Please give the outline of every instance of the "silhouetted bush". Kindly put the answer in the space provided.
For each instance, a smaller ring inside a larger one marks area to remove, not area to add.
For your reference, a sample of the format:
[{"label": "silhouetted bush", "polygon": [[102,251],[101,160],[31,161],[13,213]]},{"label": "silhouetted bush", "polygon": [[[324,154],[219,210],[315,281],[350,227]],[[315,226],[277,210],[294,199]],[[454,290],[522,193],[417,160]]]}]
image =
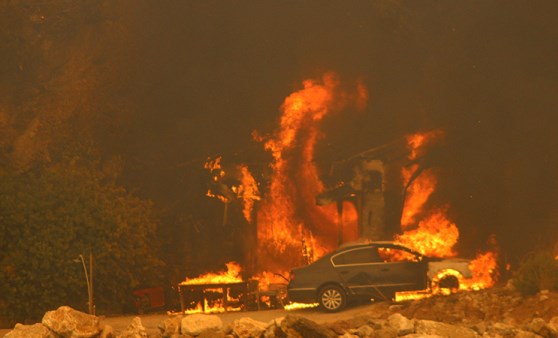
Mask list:
[{"label": "silhouetted bush", "polygon": [[527,295],[534,294],[542,290],[551,290],[558,291],[558,262],[550,250],[541,250],[532,253],[525,258],[514,275],[512,280],[513,284],[522,294]]}]

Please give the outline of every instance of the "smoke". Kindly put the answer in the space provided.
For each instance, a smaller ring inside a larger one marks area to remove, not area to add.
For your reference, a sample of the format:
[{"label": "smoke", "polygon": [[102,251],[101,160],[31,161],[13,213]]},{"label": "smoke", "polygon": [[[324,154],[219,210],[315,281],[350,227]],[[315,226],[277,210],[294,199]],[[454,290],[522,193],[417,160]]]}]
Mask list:
[{"label": "smoke", "polygon": [[558,79],[555,48],[550,42],[558,39],[558,24],[554,17],[558,3],[550,2],[531,4],[527,12],[521,0],[453,2],[351,1],[324,3],[320,1],[290,2],[260,2],[247,5],[210,1],[198,2],[170,1],[163,5],[145,1],[125,1],[116,9],[107,6],[107,15],[125,24],[134,42],[115,50],[121,57],[116,61],[134,70],[119,98],[134,107],[124,113],[114,109],[114,120],[127,127],[108,135],[107,152],[117,146],[127,164],[123,177],[144,195],[152,197],[161,205],[176,205],[177,212],[196,214],[194,199],[201,198],[195,189],[197,177],[186,170],[173,170],[180,164],[215,154],[230,155],[264,161],[269,158],[260,150],[255,156],[249,135],[254,130],[272,131],[277,121],[277,109],[299,81],[333,69],[345,79],[362,79],[371,94],[370,103],[361,114],[334,115],[323,121],[324,133],[315,154],[321,163],[327,163],[422,130],[443,129],[447,136],[436,163],[440,173],[437,188],[431,198],[451,205],[449,212],[460,228],[460,253],[476,250],[490,234],[495,234],[507,255],[517,256],[537,246],[541,238],[556,242],[556,212],[558,196],[558,137],[555,131]]}]

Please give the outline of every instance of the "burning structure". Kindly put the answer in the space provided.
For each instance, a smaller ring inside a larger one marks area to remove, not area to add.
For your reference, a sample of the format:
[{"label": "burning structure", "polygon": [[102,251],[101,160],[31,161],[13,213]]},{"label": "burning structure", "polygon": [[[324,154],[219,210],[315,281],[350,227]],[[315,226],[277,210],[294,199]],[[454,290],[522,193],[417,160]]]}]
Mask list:
[{"label": "burning structure", "polygon": [[[458,227],[446,216],[447,205],[427,210],[426,204],[437,185],[436,175],[429,156],[434,145],[439,144],[445,135],[441,130],[410,135],[400,141],[378,147],[333,164],[330,177],[334,183],[328,190],[322,180],[314,160],[315,146],[320,137],[319,123],[328,115],[348,107],[363,108],[367,99],[367,92],[362,84],[357,84],[351,91],[343,90],[334,74],[326,74],[321,81],[305,80],[302,89],[289,95],[284,101],[278,130],[272,135],[262,136],[255,133],[255,139],[263,143],[272,158],[266,187],[258,183],[246,165],[238,165],[228,173],[221,166],[221,158],[209,160],[206,165],[212,176],[211,187],[207,195],[221,200],[224,204],[223,224],[227,224],[228,204],[236,200],[242,202],[244,219],[250,225],[246,234],[247,250],[244,265],[248,276],[253,276],[260,281],[260,288],[270,284],[286,282],[279,277],[294,267],[310,263],[343,243],[360,239],[375,240],[395,240],[425,255],[436,257],[456,257],[455,246],[459,237]],[[492,286],[496,259],[494,253],[484,253],[470,265],[473,276],[468,283],[459,283],[462,288],[479,288]],[[445,274],[458,278],[450,268]]]}]

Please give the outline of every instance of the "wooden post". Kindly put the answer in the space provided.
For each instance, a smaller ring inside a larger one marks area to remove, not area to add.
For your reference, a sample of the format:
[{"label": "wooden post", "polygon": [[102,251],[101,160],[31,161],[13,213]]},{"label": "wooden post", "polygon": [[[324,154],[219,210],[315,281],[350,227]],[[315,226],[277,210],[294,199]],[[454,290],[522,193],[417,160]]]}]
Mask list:
[{"label": "wooden post", "polygon": [[178,289],[179,294],[181,309],[181,311],[184,315],[185,309],[184,295],[182,291],[182,288],[179,284]]},{"label": "wooden post", "polygon": [[337,220],[338,226],[338,247],[339,245],[340,247],[343,242],[343,201],[338,199],[337,204],[337,216],[338,222]]},{"label": "wooden post", "polygon": [[89,276],[90,289],[89,306],[89,310],[90,314],[96,315],[95,314],[94,296],[93,279],[93,256],[91,251],[90,250],[89,261],[89,271],[90,269]]}]

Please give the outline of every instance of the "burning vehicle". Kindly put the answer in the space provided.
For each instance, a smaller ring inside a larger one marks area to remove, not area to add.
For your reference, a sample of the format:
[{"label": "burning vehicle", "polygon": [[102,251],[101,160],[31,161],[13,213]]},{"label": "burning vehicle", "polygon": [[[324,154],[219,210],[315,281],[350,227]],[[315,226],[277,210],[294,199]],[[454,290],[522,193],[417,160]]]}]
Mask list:
[{"label": "burning vehicle", "polygon": [[434,290],[459,290],[461,280],[472,278],[472,273],[469,268],[470,260],[456,258],[444,259],[433,257],[428,257],[395,242],[372,242],[365,244],[356,244],[343,246],[337,250],[324,256],[308,266],[296,268],[291,271],[288,287],[288,297],[290,301],[305,303],[318,303],[323,310],[330,312],[335,312],[343,309],[351,299],[395,300],[396,292],[407,291]]}]

